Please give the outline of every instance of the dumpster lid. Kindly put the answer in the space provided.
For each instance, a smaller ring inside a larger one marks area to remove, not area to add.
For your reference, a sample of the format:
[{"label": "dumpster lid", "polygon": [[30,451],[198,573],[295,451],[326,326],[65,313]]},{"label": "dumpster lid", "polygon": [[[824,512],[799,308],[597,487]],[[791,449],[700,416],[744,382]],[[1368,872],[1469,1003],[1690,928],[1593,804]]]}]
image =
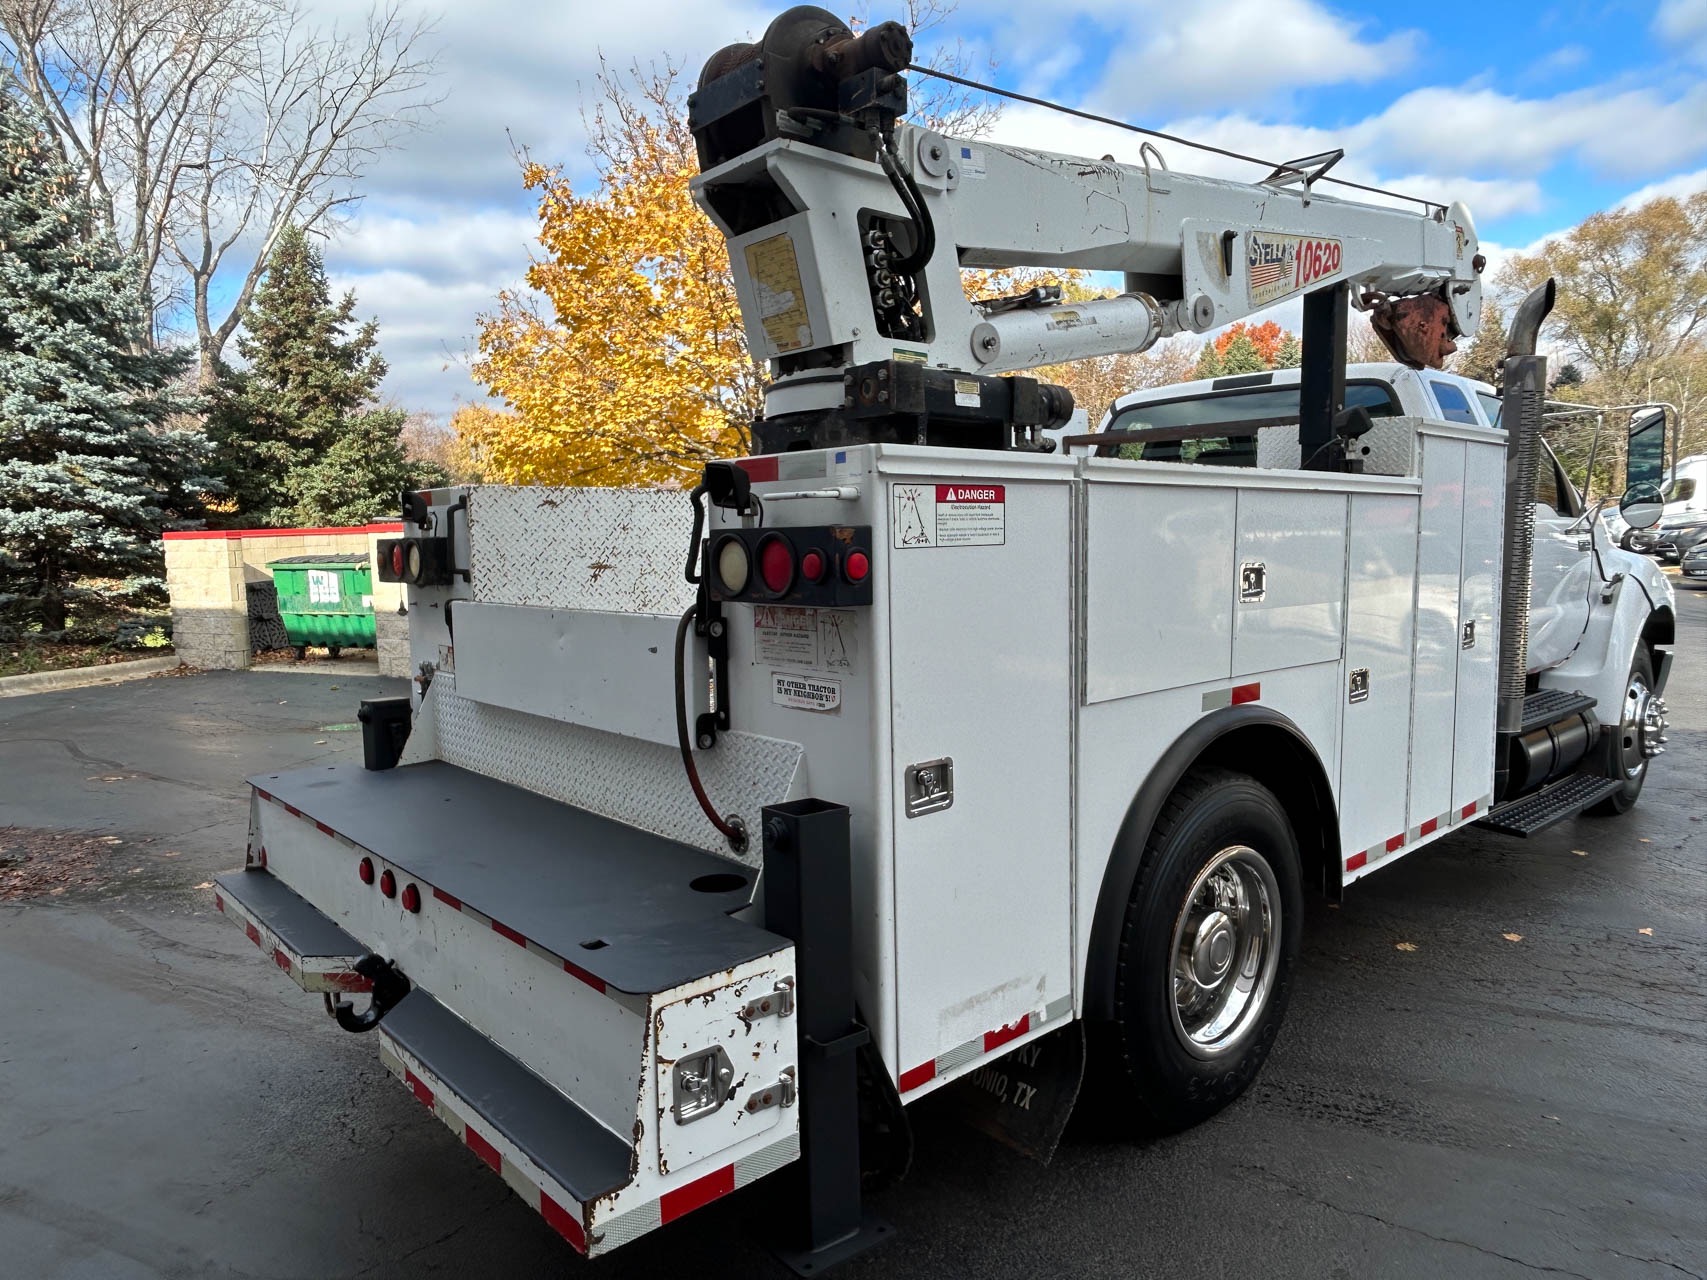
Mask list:
[{"label": "dumpster lid", "polygon": [[267,562],[268,569],[284,566],[295,567],[319,567],[342,568],[354,565],[367,565],[370,559],[366,553],[339,553],[341,554],[307,555],[283,558]]}]

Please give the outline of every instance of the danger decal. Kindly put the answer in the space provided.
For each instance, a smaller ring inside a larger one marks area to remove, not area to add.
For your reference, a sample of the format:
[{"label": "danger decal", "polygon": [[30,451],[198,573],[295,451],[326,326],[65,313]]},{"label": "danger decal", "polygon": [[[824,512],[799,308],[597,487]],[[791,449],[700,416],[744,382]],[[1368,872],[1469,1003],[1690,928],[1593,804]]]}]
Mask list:
[{"label": "danger decal", "polygon": [[952,484],[897,484],[893,486],[892,521],[895,548],[1005,545],[1006,521],[1005,485],[979,483]]},{"label": "danger decal", "polygon": [[1333,277],[1339,273],[1342,265],[1342,245],[1338,239],[1254,233],[1249,233],[1247,260],[1250,299],[1253,305],[1265,305]]}]

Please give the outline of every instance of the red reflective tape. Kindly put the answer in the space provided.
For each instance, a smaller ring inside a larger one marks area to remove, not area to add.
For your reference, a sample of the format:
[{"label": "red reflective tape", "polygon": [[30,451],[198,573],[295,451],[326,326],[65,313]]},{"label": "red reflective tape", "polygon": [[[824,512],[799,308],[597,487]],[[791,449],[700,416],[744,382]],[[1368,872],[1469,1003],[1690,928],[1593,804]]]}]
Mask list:
[{"label": "red reflective tape", "polygon": [[526,947],[526,938],[520,933],[496,920],[491,920],[492,929],[519,946]]},{"label": "red reflective tape", "polygon": [[215,894],[216,907],[222,914],[226,910],[224,898],[219,894]]},{"label": "red reflective tape", "polygon": [[1236,705],[1253,702],[1260,700],[1261,687],[1259,682],[1235,687],[1231,691],[1231,704]]},{"label": "red reflective tape", "polygon": [[244,929],[246,935],[252,943],[259,947],[262,943],[260,933],[254,922],[245,922]]},{"label": "red reflective tape", "polygon": [[559,1204],[551,1196],[541,1191],[539,1210],[545,1221],[579,1252],[586,1253],[585,1232],[580,1220]]},{"label": "red reflective tape", "polygon": [[432,1107],[434,1100],[433,1090],[423,1081],[411,1071],[405,1068],[405,1079],[407,1083],[417,1100],[427,1107]]},{"label": "red reflective tape", "polygon": [[666,1224],[687,1214],[734,1190],[734,1167],[733,1163],[675,1190],[664,1193],[660,1200],[660,1225]]},{"label": "red reflective tape", "polygon": [[1438,828],[1438,819],[1432,818],[1423,822],[1419,828],[1419,836],[1425,836],[1433,834]]},{"label": "red reflective tape", "polygon": [[735,464],[746,472],[753,482],[775,481],[779,475],[778,459],[776,455],[738,459]]},{"label": "red reflective tape", "polygon": [[465,1143],[475,1154],[495,1172],[501,1173],[502,1165],[502,1157],[497,1148],[478,1133],[472,1125],[465,1125]]},{"label": "red reflective tape", "polygon": [[292,815],[302,819],[305,816],[301,810],[292,805],[287,802],[281,802],[283,808]]},{"label": "red reflective tape", "polygon": [[1463,807],[1461,811],[1461,817],[1466,818],[1470,817],[1476,812],[1477,806],[1477,802],[1472,802]]},{"label": "red reflective tape", "polygon": [[277,966],[288,973],[292,966],[289,958],[282,948],[274,947],[272,958]]},{"label": "red reflective tape", "polygon": [[445,903],[454,909],[461,911],[463,904],[459,899],[435,887],[432,892],[435,899]]},{"label": "red reflective tape", "polygon": [[936,1074],[936,1065],[934,1059],[900,1074],[898,1086],[900,1091],[904,1092],[915,1089],[932,1080]]},{"label": "red reflective tape", "polygon": [[1392,852],[1397,850],[1405,844],[1405,835],[1403,833],[1387,839],[1384,849],[1388,852]]},{"label": "red reflective tape", "polygon": [[275,798],[269,793],[261,788],[256,788],[256,793],[259,798],[265,801],[272,802]]},{"label": "red reflective tape", "polygon": [[268,856],[266,848],[262,846],[258,853],[258,865],[264,870],[268,864]]},{"label": "red reflective tape", "polygon": [[565,959],[562,963],[564,970],[599,992],[604,993],[607,987],[603,980]]},{"label": "red reflective tape", "polygon": [[1025,1014],[1015,1023],[1005,1025],[997,1030],[983,1033],[983,1052],[988,1053],[1026,1034],[1030,1028],[1029,1014]]},{"label": "red reflective tape", "polygon": [[315,827],[324,834],[335,837],[337,834],[330,826],[318,820],[314,820]]},{"label": "red reflective tape", "polygon": [[370,991],[372,987],[371,980],[353,971],[326,972],[320,975],[324,982],[341,990],[354,993]]},{"label": "red reflective tape", "polygon": [[1347,871],[1354,871],[1360,869],[1366,865],[1367,861],[1367,852],[1359,852],[1347,858],[1345,862],[1345,867]]}]

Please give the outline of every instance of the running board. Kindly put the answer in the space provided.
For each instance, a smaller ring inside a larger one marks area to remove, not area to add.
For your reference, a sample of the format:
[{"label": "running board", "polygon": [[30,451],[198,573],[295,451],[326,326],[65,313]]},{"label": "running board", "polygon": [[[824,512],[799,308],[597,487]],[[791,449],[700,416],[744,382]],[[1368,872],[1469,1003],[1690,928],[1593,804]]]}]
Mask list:
[{"label": "running board", "polygon": [[1523,703],[1522,719],[1518,732],[1520,736],[1558,722],[1574,715],[1590,711],[1598,704],[1592,696],[1560,689],[1546,688],[1526,696]]},{"label": "running board", "polygon": [[1578,773],[1550,785],[1537,792],[1493,807],[1480,824],[1499,833],[1522,838],[1534,835],[1558,823],[1578,816],[1585,809],[1616,793],[1624,785],[1621,781],[1590,773]]}]

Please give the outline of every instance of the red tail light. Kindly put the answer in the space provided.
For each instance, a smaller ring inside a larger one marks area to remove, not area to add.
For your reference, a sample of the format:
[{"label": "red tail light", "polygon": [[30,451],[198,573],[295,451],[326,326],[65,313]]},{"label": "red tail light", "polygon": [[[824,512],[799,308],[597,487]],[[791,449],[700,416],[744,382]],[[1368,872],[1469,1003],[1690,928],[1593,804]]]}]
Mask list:
[{"label": "red tail light", "polygon": [[391,546],[390,559],[392,573],[399,581],[403,578],[405,566],[404,544],[398,541]]},{"label": "red tail light", "polygon": [[395,874],[388,869],[381,873],[380,880],[380,890],[385,897],[391,898],[396,895],[397,890]]},{"label": "red tail light", "polygon": [[358,864],[358,875],[363,884],[372,885],[375,879],[374,865],[370,858],[363,857]]},{"label": "red tail light", "polygon": [[760,577],[767,590],[776,595],[784,593],[793,583],[795,571],[795,557],[793,549],[787,540],[779,535],[772,535],[761,542],[758,556]]},{"label": "red tail light", "polygon": [[816,550],[809,550],[801,557],[800,568],[801,576],[808,581],[815,583],[822,581],[825,575],[826,565],[825,559],[822,553]]},{"label": "red tail light", "polygon": [[856,549],[849,551],[844,561],[844,575],[850,583],[861,583],[869,576],[870,562],[868,554],[862,550]]},{"label": "red tail light", "polygon": [[421,908],[421,896],[417,886],[412,883],[405,886],[401,896],[401,903],[405,910],[417,914]]}]

